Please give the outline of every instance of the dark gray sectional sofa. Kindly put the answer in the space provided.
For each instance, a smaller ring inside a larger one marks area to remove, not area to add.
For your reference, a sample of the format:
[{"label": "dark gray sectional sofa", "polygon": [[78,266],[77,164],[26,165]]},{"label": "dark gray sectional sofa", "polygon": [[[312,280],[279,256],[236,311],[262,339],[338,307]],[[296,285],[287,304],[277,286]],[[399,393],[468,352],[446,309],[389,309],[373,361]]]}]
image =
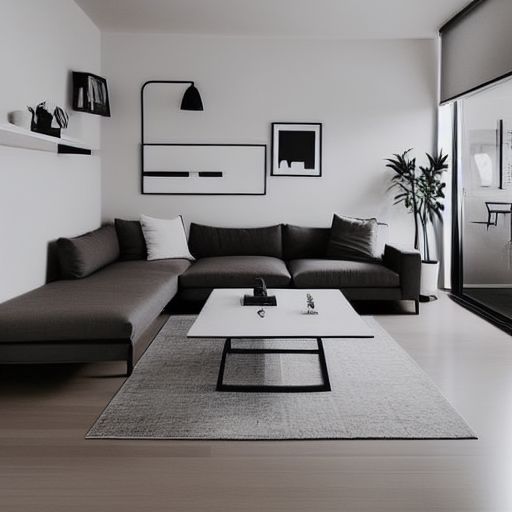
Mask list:
[{"label": "dark gray sectional sofa", "polygon": [[270,288],[339,288],[351,300],[413,300],[418,314],[421,257],[417,251],[405,251],[386,245],[381,258],[369,262],[336,260],[325,258],[330,229],[281,225],[264,228],[242,229],[217,228],[191,224],[189,246],[196,261],[172,260],[146,261],[144,239],[137,221],[118,221],[117,231],[110,225],[76,239],[74,244],[62,239],[60,249],[62,278],[51,282],[42,287],[0,304],[0,363],[44,363],[87,362],[103,360],[126,360],[130,374],[134,363],[145,348],[139,342],[141,335],[153,322],[171,300],[203,302],[214,288],[252,287],[256,277],[263,277]]},{"label": "dark gray sectional sofa", "polygon": [[192,224],[190,229],[189,249],[197,261],[179,277],[179,297],[183,300],[204,301],[213,288],[240,287],[250,287],[257,276],[263,277],[269,287],[322,288],[334,288],[342,290],[349,300],[413,300],[418,311],[421,263],[418,251],[407,251],[383,244],[382,257],[370,262],[327,259],[326,254],[331,228],[315,228],[287,225],[250,229],[217,228]]}]

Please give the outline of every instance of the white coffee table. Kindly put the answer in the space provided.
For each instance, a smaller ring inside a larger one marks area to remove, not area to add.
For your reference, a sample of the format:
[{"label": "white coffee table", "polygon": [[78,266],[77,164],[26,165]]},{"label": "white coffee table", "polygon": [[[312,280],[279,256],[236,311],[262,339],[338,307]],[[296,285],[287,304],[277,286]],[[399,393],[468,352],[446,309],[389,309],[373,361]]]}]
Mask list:
[{"label": "white coffee table", "polygon": [[[355,311],[339,290],[327,289],[300,290],[296,289],[269,289],[268,294],[277,296],[277,307],[242,306],[241,300],[244,294],[252,294],[252,289],[214,289],[188,333],[188,338],[201,338],[226,339],[217,382],[217,391],[246,392],[318,392],[331,390],[322,338],[370,338],[374,336],[370,328]],[[250,353],[309,353],[318,354],[323,383],[318,385],[297,386],[251,385],[231,385],[223,383],[225,363],[228,354],[246,354]],[[232,338],[243,339],[297,339],[312,338],[317,340],[317,349],[252,349],[232,348],[231,343]],[[313,297],[318,315],[308,315],[304,313],[306,309],[306,296],[309,292]],[[257,312],[261,309],[265,309],[265,317],[260,317]]]}]

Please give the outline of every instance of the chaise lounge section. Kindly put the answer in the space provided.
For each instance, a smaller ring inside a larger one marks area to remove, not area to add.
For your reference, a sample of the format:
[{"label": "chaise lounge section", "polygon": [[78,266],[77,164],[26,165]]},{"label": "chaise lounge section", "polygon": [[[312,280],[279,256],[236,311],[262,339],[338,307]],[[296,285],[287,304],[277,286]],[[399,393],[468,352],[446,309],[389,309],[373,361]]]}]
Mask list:
[{"label": "chaise lounge section", "polygon": [[[191,265],[188,260],[132,261],[120,261],[116,259],[83,278],[70,278],[57,280],[8,301],[0,305],[0,363],[63,363],[126,360],[128,373],[132,372],[133,364],[145,348],[139,342],[144,332],[174,297],[178,287],[178,276]],[[98,254],[109,244],[117,245],[116,234],[111,225],[86,235],[89,239],[89,245],[94,245],[94,255],[88,255],[82,250],[81,257],[83,262],[90,261],[91,257],[98,258]],[[93,238],[101,238],[101,244],[91,243]],[[115,258],[119,257],[119,251],[114,251]]]}]

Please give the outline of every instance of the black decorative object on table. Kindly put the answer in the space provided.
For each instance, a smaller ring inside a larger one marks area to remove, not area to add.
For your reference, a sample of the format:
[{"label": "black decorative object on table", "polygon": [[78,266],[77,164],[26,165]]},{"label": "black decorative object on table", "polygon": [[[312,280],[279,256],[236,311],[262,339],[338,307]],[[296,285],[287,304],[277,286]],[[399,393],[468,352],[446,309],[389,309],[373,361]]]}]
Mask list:
[{"label": "black decorative object on table", "polygon": [[253,295],[244,295],[243,302],[243,306],[277,306],[277,301],[275,296],[269,296],[267,290],[266,284],[263,278],[260,277],[256,279],[256,284],[253,290]]},{"label": "black decorative object on table", "polygon": [[254,288],[253,292],[254,296],[261,297],[267,297],[267,294],[268,296],[266,284],[263,278],[257,278],[256,281],[256,285]]},{"label": "black decorative object on table", "polygon": [[110,117],[110,109],[108,89],[106,79],[91,73],[77,72],[73,72],[73,109],[77,111],[108,117]]}]

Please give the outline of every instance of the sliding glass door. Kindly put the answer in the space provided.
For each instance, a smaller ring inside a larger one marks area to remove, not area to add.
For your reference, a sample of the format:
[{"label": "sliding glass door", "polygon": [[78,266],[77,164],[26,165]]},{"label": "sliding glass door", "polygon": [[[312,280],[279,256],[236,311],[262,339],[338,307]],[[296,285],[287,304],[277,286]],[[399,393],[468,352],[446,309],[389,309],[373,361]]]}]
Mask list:
[{"label": "sliding glass door", "polygon": [[510,80],[457,101],[456,110],[456,131],[457,175],[454,206],[456,210],[454,230],[458,236],[456,247],[454,270],[459,272],[454,279],[453,286],[459,296],[481,310],[505,323],[512,318],[512,80]]}]

